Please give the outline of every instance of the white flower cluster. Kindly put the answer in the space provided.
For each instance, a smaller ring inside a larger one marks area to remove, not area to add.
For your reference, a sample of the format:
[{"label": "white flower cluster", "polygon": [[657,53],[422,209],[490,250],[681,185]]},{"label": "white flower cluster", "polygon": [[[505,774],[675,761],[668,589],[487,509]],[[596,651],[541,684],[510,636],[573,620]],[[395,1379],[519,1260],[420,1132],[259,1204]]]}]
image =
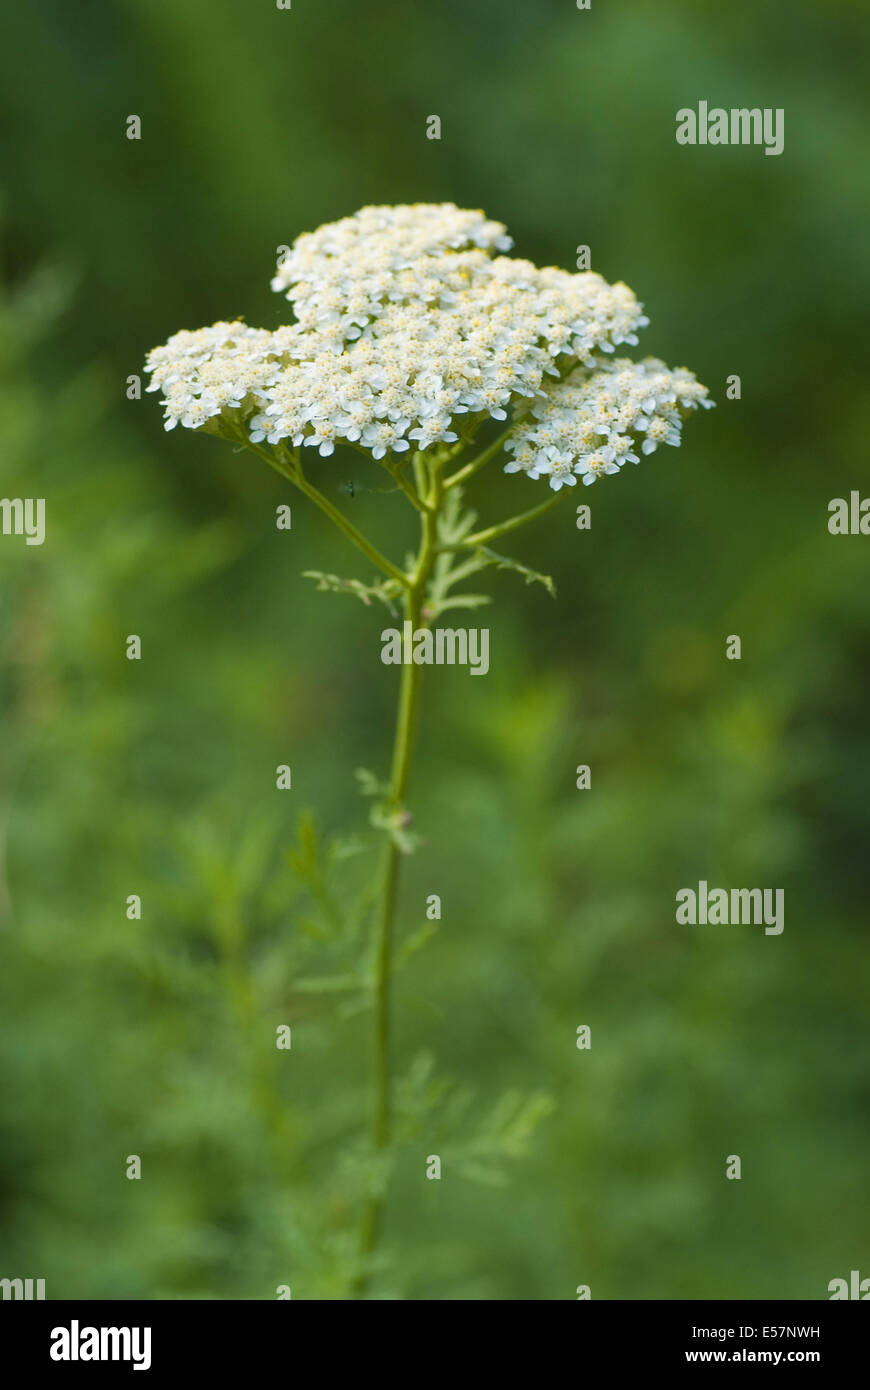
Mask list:
[{"label": "white flower cluster", "polygon": [[682,419],[699,406],[712,407],[707,391],[685,367],[670,371],[662,361],[650,357],[639,363],[626,358],[596,360],[591,371],[575,370],[531,406],[530,419],[524,420],[504,446],[514,457],[505,472],[523,471],[535,479],[546,475],[553,490],[576,483],[578,475],[587,486],[603,474],[616,474],[625,462],[638,463],[637,447],[644,454],[652,453],[660,444],[679,445]]},{"label": "white flower cluster", "polygon": [[151,351],[145,364],[152,378],[147,391],[162,390],[165,404],[165,429],[170,430],[180,423],[188,428],[198,429],[224,410],[241,411],[245,403],[257,398],[281,369],[271,332],[248,327],[240,322],[220,323],[194,331],[182,330],[171,337],[166,344]]},{"label": "white flower cluster", "polygon": [[[343,319],[344,337],[355,338],[371,317],[377,316],[383,303],[427,292],[421,277],[421,261],[437,272],[437,260],[447,252],[471,249],[507,251],[513,243],[503,224],[486,219],[481,212],[458,209],[453,204],[436,204],[366,207],[354,215],[299,236],[288,254],[281,259],[271,289],[286,292],[301,322],[318,331]],[[434,280],[430,287],[437,296],[438,284]]]},{"label": "white flower cluster", "polygon": [[[166,427],[200,428],[222,416],[248,428],[251,441],[314,447],[325,457],[341,439],[367,449],[375,458],[457,441],[462,416],[505,420],[511,404],[531,403],[537,425],[523,425],[511,469],[573,482],[580,458],[590,455],[599,432],[616,458],[618,432],[592,430],[588,447],[575,449],[568,469],[567,419],[573,407],[578,430],[588,407],[604,409],[603,386],[580,396],[582,377],[603,380],[600,354],[637,342],[636,330],[648,322],[632,292],[624,284],[609,285],[592,271],[574,274],[497,254],[512,245],[503,225],[451,204],[369,208],[298,238],[271,283],[293,303],[297,321],[271,332],[230,322],[176,335],[149,355],[150,389],[164,392]],[[644,426],[648,441],[657,441],[658,422],[675,414],[665,408],[686,396],[687,381],[675,374],[672,384],[648,384],[645,399],[661,394],[662,409]],[[568,396],[558,378],[566,362],[582,364]],[[586,461],[587,482],[606,468]],[[548,444],[541,431],[556,431]]]}]

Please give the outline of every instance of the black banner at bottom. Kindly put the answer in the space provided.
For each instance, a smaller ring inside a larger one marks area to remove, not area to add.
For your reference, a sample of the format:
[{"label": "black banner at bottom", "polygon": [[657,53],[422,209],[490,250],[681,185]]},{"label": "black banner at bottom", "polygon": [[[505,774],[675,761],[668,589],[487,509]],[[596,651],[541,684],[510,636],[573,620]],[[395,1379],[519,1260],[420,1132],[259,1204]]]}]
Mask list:
[{"label": "black banner at bottom", "polygon": [[[398,1355],[403,1374],[417,1380],[444,1367],[447,1375],[457,1372],[457,1339],[461,1339],[461,1363],[467,1367],[471,1346],[490,1374],[504,1358],[516,1374],[522,1352],[549,1358],[562,1351],[578,1369],[595,1367],[598,1374],[636,1369],[666,1373],[678,1367],[811,1366],[828,1376],[849,1369],[854,1376],[866,1365],[867,1316],[861,1306],[836,1302],[578,1302],[562,1317],[534,1303],[512,1313],[510,1328],[500,1330],[495,1305],[469,1304],[456,1311],[380,1312],[371,1303],[323,1304],[302,1301],[270,1302],[0,1302],[0,1326],[5,1364],[56,1376],[140,1373],[160,1379],[168,1373],[250,1374],[252,1362],[284,1367],[288,1375],[300,1373],[299,1353],[308,1353],[303,1376],[311,1375],[310,1357],[332,1371],[343,1348],[361,1372],[368,1370],[375,1339],[408,1331],[413,1338],[411,1354],[405,1341]],[[380,1340],[381,1356],[391,1356],[389,1341]]]}]

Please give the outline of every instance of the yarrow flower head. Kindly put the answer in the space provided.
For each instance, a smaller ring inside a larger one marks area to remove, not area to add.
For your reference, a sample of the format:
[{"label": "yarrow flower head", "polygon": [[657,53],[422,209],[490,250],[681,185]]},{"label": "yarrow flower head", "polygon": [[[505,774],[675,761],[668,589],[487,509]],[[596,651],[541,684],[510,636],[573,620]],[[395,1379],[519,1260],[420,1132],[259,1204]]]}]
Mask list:
[{"label": "yarrow flower head", "polygon": [[670,370],[658,359],[648,358],[639,363],[621,358],[592,361],[585,369],[573,370],[531,407],[530,417],[522,421],[503,447],[514,456],[505,471],[523,471],[533,478],[547,477],[553,490],[576,483],[579,476],[584,484],[592,484],[600,475],[616,473],[625,462],[639,463],[639,453],[650,454],[661,444],[679,445],[682,419],[698,406],[711,407],[706,390],[687,369]]},{"label": "yarrow flower head", "polygon": [[398,467],[404,454],[460,445],[487,419],[518,422],[505,447],[513,454],[506,471],[547,478],[553,490],[613,472],[663,443],[676,444],[684,414],[708,401],[706,391],[685,368],[672,373],[654,358],[638,364],[611,355],[623,344],[637,345],[637,330],[649,323],[631,290],[589,271],[575,274],[502,255],[512,244],[502,224],[450,204],[370,207],[298,238],[278,267],[271,286],[293,304],[294,321],[273,331],[223,321],[198,331],[177,333],[147,357],[151,391],[163,391],[166,426],[245,434],[252,444],[315,449],[325,457],[344,441]]}]

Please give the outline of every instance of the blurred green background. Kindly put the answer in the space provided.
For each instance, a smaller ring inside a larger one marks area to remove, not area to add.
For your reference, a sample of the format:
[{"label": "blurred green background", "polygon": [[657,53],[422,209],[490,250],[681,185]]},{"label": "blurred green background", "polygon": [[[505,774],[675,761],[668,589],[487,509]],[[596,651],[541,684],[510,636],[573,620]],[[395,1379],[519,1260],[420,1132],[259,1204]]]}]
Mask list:
[{"label": "blurred green background", "polygon": [[[497,575],[488,679],[429,670],[411,805],[426,846],[404,866],[399,935],[420,930],[428,893],[443,897],[441,929],[401,970],[395,1011],[400,1137],[375,1298],[571,1300],[581,1282],[598,1298],[825,1298],[830,1279],[870,1269],[867,1202],[868,537],[830,537],[826,503],[867,481],[867,13],[852,0],[761,5],[625,0],[578,12],[572,0],[453,0],[417,7],[335,0],[78,3],[40,1],[4,16],[0,444],[3,495],[47,498],[46,544],[0,538],[0,826],[1,1276],[45,1277],[49,1298],[272,1298],[283,1283],[299,1298],[344,1298],[366,1162],[368,1012],[303,982],[344,970],[358,943],[332,930],[333,905],[350,903],[372,864],[354,767],[385,771],[396,673],[379,662],[383,612],[314,590],[305,568],[361,573],[337,533],[252,456],[162,425],[156,399],[126,400],[126,380],[172,331],[238,315],[274,327],[290,308],[268,288],[278,245],[368,203],[451,200],[507,222],[518,255],[573,268],[578,243],[591,246],[593,269],[631,284],[652,319],[639,349],[694,368],[719,407],[687,423],[683,445],[584,492],[593,529],[576,531],[570,503],[505,549],[555,576],[559,598]],[[673,895],[699,881],[785,889],[785,932],[677,926]],[[703,99],[713,105],[785,108],[785,151],[677,146],[674,113]],[[350,453],[317,464],[322,488],[396,554],[409,526],[402,500],[374,493],[381,476]],[[527,480],[486,471],[470,496],[488,522],[542,498]],[[279,502],[293,502],[293,531],[275,530]],[[292,764],[293,791],[275,790],[274,767]],[[142,636],[143,661],[125,660],[126,634]],[[742,661],[725,661],[725,636],[742,636]],[[575,790],[576,764],[592,765],[592,790]],[[743,1180],[725,1181],[727,1155],[742,1156]],[[293,1026],[292,1052],[273,1047],[281,1023]],[[430,1153],[442,1155],[442,1182],[424,1178]],[[125,139],[127,115],[142,117],[142,141]],[[741,375],[742,400],[724,399],[729,374]],[[131,893],[142,894],[142,921],[124,916]],[[441,142],[424,138],[431,113],[444,122]],[[142,1156],[142,1181],[124,1177],[131,1153]],[[574,1047],[581,1023],[592,1026],[591,1051]]]}]

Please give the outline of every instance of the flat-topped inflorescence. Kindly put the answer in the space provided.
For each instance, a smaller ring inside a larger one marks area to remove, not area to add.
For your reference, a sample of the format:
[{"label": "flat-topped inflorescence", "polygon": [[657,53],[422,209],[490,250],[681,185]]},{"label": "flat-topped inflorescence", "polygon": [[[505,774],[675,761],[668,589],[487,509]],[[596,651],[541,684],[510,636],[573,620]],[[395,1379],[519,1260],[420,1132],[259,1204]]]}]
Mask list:
[{"label": "flat-topped inflorescence", "polygon": [[616,473],[625,462],[639,463],[637,448],[644,454],[652,453],[660,444],[679,445],[683,418],[699,406],[712,407],[707,391],[685,367],[671,371],[661,360],[649,357],[638,364],[627,358],[600,360],[572,372],[532,405],[529,417],[522,421],[504,447],[514,455],[505,471],[523,471],[533,478],[547,477],[553,490],[576,483],[578,475],[587,486],[603,475]]},{"label": "flat-topped inflorescence", "polygon": [[615,470],[631,455],[631,435],[644,433],[643,451],[660,442],[678,442],[680,413],[705,400],[706,392],[687,371],[669,374],[663,364],[608,363],[604,356],[624,344],[637,345],[637,330],[649,322],[631,290],[588,271],[575,274],[499,254],[512,244],[502,224],[450,204],[372,207],[299,237],[279,266],[271,285],[293,304],[296,320],[271,332],[236,322],[176,334],[147,358],[152,390],[163,390],[166,428],[244,429],[252,443],[315,448],[326,457],[340,441],[362,447],[376,459],[468,439],[485,418],[504,421],[516,407],[517,433],[506,445],[515,453],[506,470],[548,477],[553,488]]}]

